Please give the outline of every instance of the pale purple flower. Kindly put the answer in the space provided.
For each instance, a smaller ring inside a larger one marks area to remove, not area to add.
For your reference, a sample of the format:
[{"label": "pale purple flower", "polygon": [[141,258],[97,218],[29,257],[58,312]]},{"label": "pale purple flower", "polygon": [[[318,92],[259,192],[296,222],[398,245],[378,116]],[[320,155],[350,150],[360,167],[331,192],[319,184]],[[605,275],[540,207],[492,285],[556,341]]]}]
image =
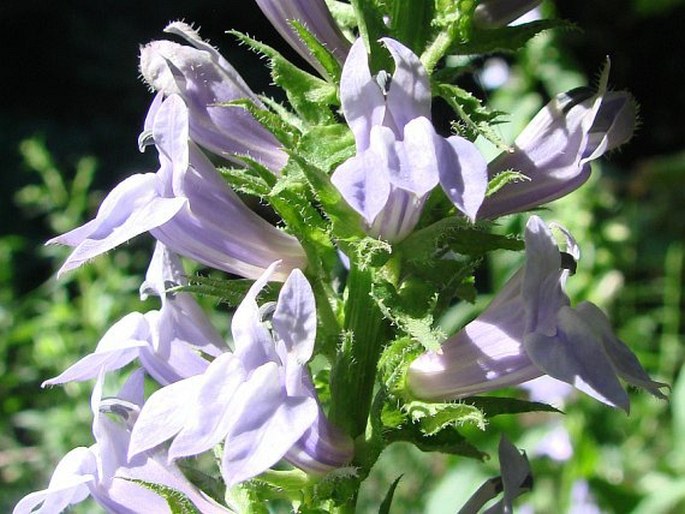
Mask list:
[{"label": "pale purple flower", "polygon": [[548,425],[546,434],[537,442],[533,451],[535,455],[542,456],[546,456],[558,462],[564,462],[569,460],[573,455],[573,447],[571,442],[570,435],[568,431],[561,421],[558,420]]},{"label": "pale purple flower", "polygon": [[608,64],[603,71],[598,91],[594,93],[588,88],[580,88],[558,95],[539,112],[515,140],[512,150],[503,152],[487,165],[490,179],[503,171],[512,170],[520,172],[530,179],[507,184],[484,201],[478,214],[479,219],[494,218],[507,214],[528,210],[564,196],[578,188],[589,178],[591,171],[591,161],[626,142],[632,137],[636,120],[636,107],[632,98],[627,92],[606,92],[609,69]]},{"label": "pale purple flower", "polygon": [[546,374],[574,386],[589,395],[609,405],[629,410],[629,398],[619,381],[619,377],[634,386],[640,387],[661,398],[665,396],[658,390],[666,385],[651,380],[629,348],[614,335],[605,314],[593,304],[584,301],[573,309],[563,288],[566,280],[579,255],[575,241],[564,231],[567,249],[561,253],[550,230],[539,217],[532,216],[526,227],[526,263],[503,288],[483,314],[445,342],[439,351],[425,353],[411,364],[407,377],[408,387],[417,397],[432,400],[463,397],[507,386],[516,385]]},{"label": "pale purple flower", "polygon": [[[171,512],[164,497],[130,480],[137,480],[166,486],[184,494],[202,514],[225,514],[229,512],[195,488],[175,465],[166,463],[166,455],[162,451],[142,453],[131,459],[127,458],[131,427],[134,423],[143,401],[143,374],[140,370],[131,376],[116,398],[102,399],[102,375],[98,378],[91,399],[95,444],[89,447],[79,447],[66,454],[56,467],[47,489],[31,493],[18,502],[12,514],[57,514],[91,496],[106,512],[114,514],[136,514],[145,512],[164,513]],[[109,418],[105,413],[111,413],[117,420]]]},{"label": "pale purple flower", "polygon": [[495,28],[505,26],[539,6],[542,0],[482,0],[476,7],[474,13],[474,22],[478,27],[485,28]]},{"label": "pale purple flower", "polygon": [[323,0],[256,0],[257,4],[282,37],[306,60],[320,73],[325,74],[324,69],[316,59],[312,57],[308,47],[304,44],[291,25],[292,21],[297,21],[303,25],[342,63],[346,57],[351,45],[340,30]]},{"label": "pale purple flower", "polygon": [[525,452],[520,452],[506,437],[502,436],[498,448],[498,454],[501,472],[501,476],[487,481],[478,489],[458,512],[458,514],[477,514],[486,503],[502,493],[502,499],[484,511],[483,514],[513,514],[513,501],[518,497],[532,488],[532,472]]},{"label": "pale purple flower", "polygon": [[161,298],[162,306],[159,311],[155,310],[142,314],[134,311],[114,324],[105,334],[98,344],[94,352],[82,358],[58,376],[44,382],[43,386],[60,384],[72,381],[81,381],[94,378],[103,370],[108,372],[120,369],[137,358],[145,370],[163,386],[204,372],[210,363],[203,355],[214,357],[220,355],[227,347],[190,293],[167,293],[165,289],[186,284],[183,268],[178,256],[170,252],[161,243],[157,243],[145,282],[141,288],[141,297],[153,294]]},{"label": "pale purple flower", "polygon": [[186,40],[190,45],[185,45],[166,40],[153,41],[140,49],[140,71],[146,82],[163,97],[178,93],[183,98],[190,111],[190,136],[193,141],[210,151],[228,159],[234,159],[235,155],[246,155],[262,163],[277,174],[287,162],[287,156],[274,136],[264,128],[243,107],[220,105],[240,99],[247,99],[259,107],[264,106],[238,73],[213,46],[202,40],[196,30],[183,22],[174,22],[165,27],[165,32],[179,36]]},{"label": "pale purple flower", "polygon": [[[172,439],[168,452],[171,459],[201,454],[225,440],[221,468],[223,477],[229,486],[256,476],[284,458],[307,472],[323,473],[346,464],[352,457],[352,440],[328,423],[318,403],[306,365],[312,354],[316,331],[316,314],[313,293],[303,274],[295,269],[284,284],[277,303],[260,310],[255,299],[279,263],[274,263],[252,287],[236,311],[231,324],[236,353],[226,353],[216,358],[203,374],[166,386],[152,395],[142,410],[133,432],[130,454],[135,455]],[[271,313],[270,326],[263,317]]]},{"label": "pale purple flower", "polygon": [[473,144],[458,136],[444,138],[436,133],[430,120],[431,98],[429,78],[417,55],[394,39],[384,38],[383,42],[394,60],[395,70],[391,76],[382,71],[375,79],[371,74],[363,41],[359,39],[353,44],[343,69],[340,90],[343,112],[355,138],[357,154],[336,169],[331,179],[349,205],[363,217],[368,234],[392,241],[400,240],[410,233],[418,222],[425,200],[432,189],[439,183],[457,208],[469,218],[474,219],[484,197],[487,182],[485,161]]},{"label": "pale purple flower", "polygon": [[278,272],[273,275],[273,280],[284,280],[291,269],[304,267],[306,263],[304,251],[296,239],[271,225],[248,208],[220,177],[215,168],[188,136],[188,109],[179,95],[171,95],[155,108],[151,134],[159,154],[160,166],[159,172],[133,175],[116,186],[104,200],[95,219],[67,233],[50,240],[48,244],[58,243],[76,247],[58,273],[64,273],[144,232],[148,231],[172,251],[208,266],[249,278],[258,278],[271,262],[280,259],[282,264]]}]

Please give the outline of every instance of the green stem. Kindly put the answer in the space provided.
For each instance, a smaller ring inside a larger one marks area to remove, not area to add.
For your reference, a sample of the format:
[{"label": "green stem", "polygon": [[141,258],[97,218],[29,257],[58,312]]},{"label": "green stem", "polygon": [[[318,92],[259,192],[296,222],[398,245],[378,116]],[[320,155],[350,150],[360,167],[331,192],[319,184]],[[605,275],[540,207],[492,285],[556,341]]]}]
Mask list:
[{"label": "green stem", "polygon": [[380,311],[371,296],[372,274],[370,270],[361,270],[353,263],[348,279],[347,288],[348,295],[345,306],[345,336],[334,367],[331,373],[331,389],[332,401],[330,414],[331,420],[354,438],[364,434],[370,409],[379,356],[382,350],[386,325]]}]

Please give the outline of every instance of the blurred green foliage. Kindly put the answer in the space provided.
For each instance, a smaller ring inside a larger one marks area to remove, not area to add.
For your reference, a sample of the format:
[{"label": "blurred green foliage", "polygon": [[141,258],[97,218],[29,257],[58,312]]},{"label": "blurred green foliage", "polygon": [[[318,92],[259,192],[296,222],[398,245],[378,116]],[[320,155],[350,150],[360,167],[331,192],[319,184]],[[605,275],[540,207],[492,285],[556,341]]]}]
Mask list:
[{"label": "blurred green foliage", "polygon": [[[8,234],[0,238],[0,381],[0,481],[4,484],[0,496],[0,511],[9,512],[14,503],[26,492],[44,487],[57,461],[73,447],[91,445],[90,384],[73,383],[63,388],[40,390],[41,381],[58,374],[80,357],[92,350],[108,327],[127,312],[140,308],[137,292],[147,257],[139,248],[133,247],[98,258],[89,265],[58,280],[53,277],[32,291],[24,292],[13,274],[24,255],[28,255],[39,276],[42,268],[48,265],[54,268],[66,257],[69,249],[62,247],[44,247],[19,234]],[[57,167],[41,139],[29,139],[21,143],[20,151],[25,163],[25,171],[38,180],[16,192],[15,200],[20,214],[41,219],[51,233],[60,233],[82,224],[102,199],[90,189],[97,163],[91,156],[80,159],[70,171]]]},{"label": "blurred green foliage", "polygon": [[[630,417],[577,394],[566,402],[565,415],[541,414],[497,417],[486,434],[475,429],[466,435],[494,454],[499,432],[504,432],[532,456],[536,482],[534,491],[518,500],[540,514],[572,512],[574,484],[589,482],[592,498],[602,513],[675,514],[685,511],[685,386],[683,338],[683,268],[685,256],[685,224],[676,207],[685,204],[685,152],[676,152],[626,161],[621,154],[595,169],[590,183],[541,214],[566,226],[578,239],[582,252],[577,274],[567,284],[572,301],[591,300],[608,312],[621,338],[628,343],[654,378],[674,385],[668,402],[633,393]],[[26,233],[11,231],[0,236],[0,483],[0,512],[8,512],[19,497],[32,490],[44,488],[56,462],[73,447],[91,444],[90,384],[73,384],[45,391],[39,385],[91,350],[108,327],[127,312],[142,309],[137,292],[150,252],[133,244],[101,257],[81,269],[28,290],[26,283],[40,282],[48,269],[57,267],[69,251],[60,247],[43,247]],[[482,464],[444,455],[424,454],[400,442],[386,450],[362,490],[359,513],[378,512],[378,500],[402,473],[390,513],[453,513],[483,480],[498,473],[496,458]],[[56,164],[40,138],[23,141],[20,150],[29,184],[14,194],[18,215],[42,222],[44,230],[54,234],[64,232],[90,218],[102,196],[91,189],[97,161],[89,156],[70,165]],[[548,33],[535,38],[513,65],[507,85],[489,94],[490,106],[512,113],[511,124],[495,127],[509,142],[550,95],[588,82],[564,46],[566,36],[571,47],[585,36]],[[620,14],[636,22],[657,22],[683,6],[683,0],[632,0]],[[561,422],[573,446],[573,454],[565,463],[536,455],[535,446]],[[496,290],[521,255],[511,252],[488,264],[485,289]],[[442,321],[442,329],[451,334],[485,305],[485,294],[476,307],[460,303]],[[638,156],[640,143],[651,136],[652,126],[644,126],[630,149],[624,153]],[[503,230],[521,232],[523,216],[513,216],[504,220]],[[680,127],[673,125],[653,131],[668,142]],[[599,70],[601,59],[581,65]],[[589,44],[595,53],[604,51],[601,44]],[[617,61],[618,78],[626,64]],[[670,110],[666,98],[657,99]],[[36,271],[28,278],[25,269]]]}]

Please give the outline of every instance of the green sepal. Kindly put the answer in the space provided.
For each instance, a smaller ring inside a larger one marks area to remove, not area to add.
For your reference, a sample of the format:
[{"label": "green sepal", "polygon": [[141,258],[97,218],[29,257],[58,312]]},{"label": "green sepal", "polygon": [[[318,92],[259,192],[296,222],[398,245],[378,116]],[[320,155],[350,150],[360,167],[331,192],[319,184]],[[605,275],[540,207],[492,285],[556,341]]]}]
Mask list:
[{"label": "green sepal", "polygon": [[338,60],[327,47],[320,42],[309,30],[297,20],[292,20],[291,24],[296,33],[309,50],[314,58],[319,62],[327,74],[327,78],[335,84],[339,84],[342,70],[342,67]]},{"label": "green sepal", "polygon": [[479,29],[473,26],[467,40],[457,41],[448,49],[451,54],[461,55],[484,54],[495,52],[514,52],[522,48],[531,38],[544,31],[552,29],[576,29],[573,24],[564,20],[552,19],[543,19],[515,26],[508,26],[491,29]]},{"label": "green sepal", "polygon": [[419,343],[427,350],[437,350],[446,336],[440,329],[433,326],[434,322],[431,306],[435,304],[430,298],[426,299],[418,295],[401,296],[389,281],[379,280],[373,284],[371,294],[381,311],[383,316],[405,333],[413,340]]},{"label": "green sepal", "polygon": [[220,478],[209,475],[192,466],[186,461],[177,461],[178,466],[186,477],[195,485],[200,488],[203,492],[216,501],[220,503],[222,502],[225,495],[225,484]]},{"label": "green sepal", "polygon": [[[245,295],[253,283],[253,280],[241,279],[230,280],[222,279],[218,279],[207,276],[196,275],[188,277],[188,284],[171,288],[166,292],[186,292],[216,298],[219,302],[224,303],[231,307],[237,307],[243,299]],[[261,291],[260,296],[265,301],[272,301],[276,299],[278,294],[279,286],[274,283],[271,283]]]},{"label": "green sepal", "polygon": [[507,414],[517,414],[529,412],[547,412],[560,413],[563,412],[550,405],[539,402],[534,402],[512,398],[488,396],[483,397],[472,397],[464,398],[462,401],[475,407],[484,413],[487,418],[491,418],[498,415]]},{"label": "green sepal", "polygon": [[237,31],[228,31],[256,52],[267,57],[270,62],[272,80],[285,91],[290,103],[300,117],[306,122],[314,125],[329,124],[335,121],[329,105],[338,105],[336,86],[302,70],[288,61],[278,52],[269,46]]},{"label": "green sepal", "polygon": [[517,251],[525,249],[522,239],[485,232],[484,228],[471,224],[460,218],[453,216],[441,220],[412,234],[396,246],[396,251],[402,254],[403,258],[408,262],[422,265],[450,251],[463,255],[475,257],[481,256],[491,251],[502,249]]},{"label": "green sepal", "polygon": [[379,42],[380,38],[388,34],[388,30],[384,21],[384,13],[373,0],[350,0],[356,17],[359,33],[363,40],[367,49],[370,53],[369,64],[372,74],[376,73],[381,70],[388,71],[392,69],[392,61],[387,51],[383,48]]},{"label": "green sepal", "polygon": [[486,418],[483,412],[478,408],[467,403],[459,402],[429,403],[416,400],[406,403],[403,407],[408,414],[412,422],[419,425],[421,430],[425,435],[432,436],[444,430],[449,427],[458,427],[466,425],[474,426],[481,430],[485,430],[486,424]]},{"label": "green sepal", "polygon": [[218,168],[219,172],[228,183],[234,191],[259,198],[263,198],[267,196],[271,190],[271,187],[264,178],[255,173],[249,168]]},{"label": "green sepal", "polygon": [[379,508],[379,514],[390,514],[390,509],[396,488],[403,476],[404,475],[399,475],[392,483],[389,489],[384,498],[384,499]]},{"label": "green sepal", "polygon": [[473,142],[479,135],[485,138],[502,150],[508,150],[508,146],[494,130],[493,126],[504,121],[500,119],[504,113],[497,111],[491,111],[483,105],[479,99],[460,87],[442,83],[433,85],[434,94],[441,96],[454,110],[462,121],[459,125],[464,136]]},{"label": "green sepal", "polygon": [[486,193],[486,198],[492,195],[508,184],[525,181],[530,181],[529,177],[518,171],[514,170],[506,170],[496,174],[489,182]]},{"label": "green sepal", "polygon": [[240,99],[218,105],[230,107],[233,106],[247,110],[263,127],[273,134],[276,139],[286,147],[292,147],[296,145],[300,134],[299,130],[294,126],[287,122],[282,115],[282,112],[273,112],[270,110],[260,108],[251,101],[247,99]]},{"label": "green sepal", "polygon": [[305,176],[313,194],[326,216],[332,224],[332,235],[337,239],[352,238],[356,239],[366,237],[362,228],[362,220],[359,214],[349,207],[339,192],[331,182],[329,176],[321,169],[296,153],[291,153],[287,168],[297,167]]},{"label": "green sepal", "polygon": [[479,460],[483,460],[487,455],[479,450],[465,439],[454,427],[450,426],[434,434],[430,435],[425,434],[421,428],[420,424],[408,421],[397,428],[385,431],[385,438],[388,443],[401,441],[411,443],[421,450],[427,452],[437,452],[462,456]]},{"label": "green sepal", "polygon": [[472,15],[476,5],[472,0],[436,0],[435,16],[433,20],[434,34],[429,44],[420,56],[421,60],[430,76],[433,72],[434,68],[443,57],[448,54],[455,43],[466,39],[471,27]]},{"label": "green sepal", "polygon": [[177,490],[165,485],[153,483],[138,479],[126,478],[124,479],[134,483],[154,492],[163,498],[167,503],[171,514],[201,514],[199,511],[185,494]]},{"label": "green sepal", "polygon": [[357,27],[357,19],[355,15],[353,7],[349,3],[337,0],[324,0],[332,16],[340,28],[350,30]]},{"label": "green sepal", "polygon": [[225,503],[231,510],[242,514],[269,514],[269,510],[266,505],[265,498],[261,495],[262,491],[250,481],[240,483],[232,487],[227,488],[225,496]]}]

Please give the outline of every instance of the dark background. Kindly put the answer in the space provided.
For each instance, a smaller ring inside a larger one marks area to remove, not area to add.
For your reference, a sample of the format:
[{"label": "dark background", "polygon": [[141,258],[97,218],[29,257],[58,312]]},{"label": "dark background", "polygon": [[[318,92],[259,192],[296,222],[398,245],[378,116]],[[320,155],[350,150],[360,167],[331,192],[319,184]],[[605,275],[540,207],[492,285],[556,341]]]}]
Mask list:
[{"label": "dark background", "polygon": [[[135,142],[151,98],[137,71],[138,46],[165,35],[161,32],[167,22],[181,18],[200,27],[202,36],[218,46],[255,90],[277,95],[278,91],[270,88],[268,73],[258,57],[239,45],[224,31],[234,27],[279,48],[297,63],[301,60],[282,43],[254,2],[196,0],[192,1],[64,0],[53,2],[42,0],[9,0],[0,5],[0,32],[2,55],[3,93],[0,97],[0,149],[3,186],[0,190],[0,233],[15,233],[41,242],[51,236],[42,222],[17,215],[12,193],[36,177],[24,172],[17,148],[20,141],[36,135],[43,139],[61,169],[68,169],[81,155],[95,155],[99,165],[95,187],[106,191],[128,174],[155,168],[155,155],[138,153]],[[614,158],[627,168],[651,156],[674,153],[684,147],[682,121],[685,110],[685,66],[682,59],[685,6],[682,1],[588,0],[556,3],[559,15],[584,29],[564,33],[562,37],[571,59],[592,78],[607,54],[612,56],[611,83],[617,88],[630,90],[640,102],[642,127],[634,141]],[[14,278],[17,292],[27,291],[42,281],[51,271],[27,257]]]}]

